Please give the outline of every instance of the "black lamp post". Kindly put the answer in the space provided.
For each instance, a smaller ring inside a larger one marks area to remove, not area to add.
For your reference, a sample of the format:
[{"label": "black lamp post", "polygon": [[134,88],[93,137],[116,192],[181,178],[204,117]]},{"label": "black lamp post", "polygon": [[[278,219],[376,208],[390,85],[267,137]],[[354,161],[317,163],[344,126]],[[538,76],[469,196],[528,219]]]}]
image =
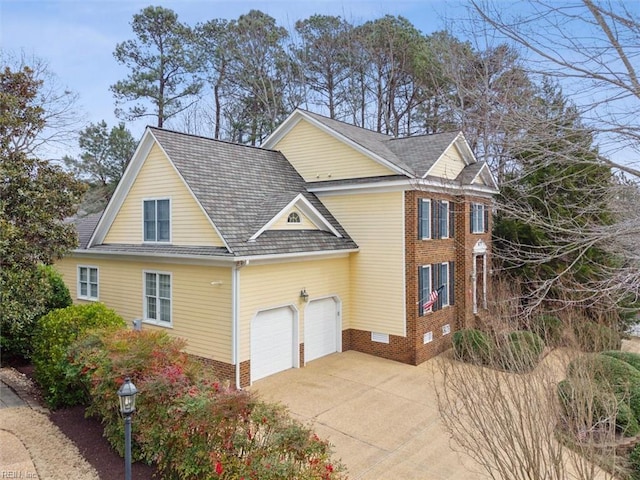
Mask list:
[{"label": "black lamp post", "polygon": [[117,393],[118,393],[120,404],[120,411],[124,417],[125,425],[125,480],[131,480],[131,417],[135,410],[135,403],[137,392],[135,385],[131,382],[129,377],[127,377]]}]

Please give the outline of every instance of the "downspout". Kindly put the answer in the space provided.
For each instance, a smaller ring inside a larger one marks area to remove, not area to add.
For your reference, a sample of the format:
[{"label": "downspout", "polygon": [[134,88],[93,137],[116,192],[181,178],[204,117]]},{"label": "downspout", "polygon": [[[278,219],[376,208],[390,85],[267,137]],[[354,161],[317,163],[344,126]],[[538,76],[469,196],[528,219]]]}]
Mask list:
[{"label": "downspout", "polygon": [[239,329],[240,295],[239,291],[240,285],[240,270],[244,265],[248,264],[248,261],[237,261],[232,270],[232,359],[235,366],[235,384],[237,389],[241,389],[240,377],[240,333]]}]

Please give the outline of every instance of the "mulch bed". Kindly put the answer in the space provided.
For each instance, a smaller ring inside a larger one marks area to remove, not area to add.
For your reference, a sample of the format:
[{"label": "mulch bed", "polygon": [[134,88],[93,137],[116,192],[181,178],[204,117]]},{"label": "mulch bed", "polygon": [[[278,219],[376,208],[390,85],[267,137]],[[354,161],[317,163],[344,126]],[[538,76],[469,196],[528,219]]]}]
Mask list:
[{"label": "mulch bed", "polygon": [[[101,479],[107,479],[124,478],[124,459],[113,450],[103,435],[103,427],[99,420],[92,418],[85,418],[83,405],[69,408],[64,408],[51,412],[49,416],[51,421],[75,444],[81,454],[97,471]],[[155,472],[155,467],[137,462],[132,465],[132,480],[144,480],[153,479]],[[17,370],[31,378],[33,374],[33,368],[29,365],[13,365]]]}]

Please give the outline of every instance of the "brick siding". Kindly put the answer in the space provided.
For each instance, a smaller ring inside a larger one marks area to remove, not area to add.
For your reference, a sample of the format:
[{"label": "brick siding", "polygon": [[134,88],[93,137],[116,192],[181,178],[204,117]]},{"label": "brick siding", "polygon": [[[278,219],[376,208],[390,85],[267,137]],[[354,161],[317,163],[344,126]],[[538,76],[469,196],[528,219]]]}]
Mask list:
[{"label": "brick siding", "polygon": [[[343,351],[354,350],[413,365],[417,365],[441,353],[451,346],[451,334],[456,330],[473,326],[475,321],[473,310],[471,277],[473,269],[473,259],[472,250],[478,240],[482,239],[487,246],[487,255],[490,255],[491,235],[491,215],[489,215],[488,233],[470,234],[470,203],[483,203],[489,206],[486,199],[463,196],[458,196],[414,190],[405,193],[405,249],[407,337],[389,335],[389,343],[374,342],[371,338],[371,331],[348,329],[342,332]],[[418,270],[420,266],[455,261],[455,296],[454,305],[445,307],[437,311],[420,316],[418,305]],[[423,198],[434,200],[449,200],[449,208],[454,209],[455,232],[453,238],[422,240],[418,238],[418,200]],[[424,334],[432,331],[432,341],[424,344]],[[442,328],[449,324],[450,334],[444,334]]]}]

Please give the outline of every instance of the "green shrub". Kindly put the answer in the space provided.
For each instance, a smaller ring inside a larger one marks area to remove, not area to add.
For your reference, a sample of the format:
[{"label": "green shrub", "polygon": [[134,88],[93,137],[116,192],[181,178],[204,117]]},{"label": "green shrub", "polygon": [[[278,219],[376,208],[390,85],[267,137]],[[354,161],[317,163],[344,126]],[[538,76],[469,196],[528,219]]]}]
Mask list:
[{"label": "green shrub", "polygon": [[529,331],[515,331],[510,333],[499,342],[497,346],[497,360],[499,365],[507,371],[516,372],[523,372],[530,371],[538,364],[541,354],[544,349],[544,341],[536,334]]},{"label": "green shrub", "polygon": [[481,365],[490,363],[495,349],[493,342],[487,334],[479,330],[473,329],[455,331],[452,337],[452,341],[454,353],[456,358],[462,361]]},{"label": "green shrub", "polygon": [[54,310],[39,319],[34,335],[32,359],[35,369],[35,377],[42,389],[45,400],[52,409],[64,405],[74,405],[85,400],[83,392],[79,387],[74,379],[67,376],[68,363],[67,350],[74,341],[81,335],[91,329],[102,328],[121,328],[125,326],[124,320],[114,311],[107,308],[102,303],[93,303],[82,305],[75,305],[62,309]]},{"label": "green shrub", "polygon": [[571,428],[576,431],[580,429],[589,430],[596,426],[604,427],[615,412],[615,430],[626,436],[633,436],[640,433],[640,424],[627,403],[619,401],[615,394],[594,384],[590,384],[583,379],[563,380],[558,384],[557,389],[563,416]]},{"label": "green shrub", "polygon": [[173,478],[217,478],[225,473],[230,478],[280,479],[285,478],[308,479],[330,479],[339,478],[339,472],[342,468],[331,460],[329,446],[301,424],[290,417],[282,406],[262,402],[249,392],[223,388],[202,382],[187,389],[183,389],[173,402],[171,410],[163,424],[155,423],[145,430],[144,444],[149,460],[154,461],[163,476]]},{"label": "green shrub", "polygon": [[60,273],[52,266],[41,266],[41,269],[51,288],[50,293],[45,306],[47,313],[52,310],[69,307],[73,302],[69,291]]},{"label": "green shrub", "polygon": [[620,350],[622,343],[622,339],[619,333],[609,327],[590,321],[583,321],[574,324],[574,334],[579,348],[586,352],[592,352],[596,353],[608,350]]},{"label": "green shrub", "polygon": [[530,325],[531,330],[538,335],[544,340],[545,344],[551,347],[558,347],[563,345],[563,334],[564,326],[561,320],[556,316],[548,314],[544,314],[533,318]]},{"label": "green shrub", "polygon": [[[70,361],[74,374],[85,377],[83,383],[88,390],[91,398],[91,403],[87,409],[87,413],[100,419],[105,426],[104,435],[115,449],[122,455],[124,451],[124,436],[123,423],[117,406],[118,400],[116,392],[128,376],[141,393],[143,378],[163,375],[168,379],[173,378],[172,370],[178,370],[186,376],[196,377],[202,365],[186,355],[183,351],[186,344],[184,340],[171,337],[163,331],[148,331],[119,330],[114,332],[91,332],[74,343],[69,349]],[[140,395],[140,410],[153,417],[157,408],[166,408],[165,399],[158,395],[152,398],[146,395]],[[138,444],[133,442],[133,458],[139,460],[143,458]],[[136,422],[140,428],[140,418]]]},{"label": "green shrub", "polygon": [[[599,390],[615,394],[618,404],[619,415],[625,415],[625,403],[630,409],[631,413],[635,418],[636,422],[640,422],[640,371],[623,361],[608,355],[595,354],[582,356],[572,361],[568,366],[567,373],[569,379],[589,376]],[[629,435],[628,430],[625,434]]]},{"label": "green shrub", "polygon": [[69,292],[60,275],[52,266],[41,265],[36,268],[19,270],[7,268],[2,271],[2,301],[0,301],[0,347],[2,351],[2,360],[13,359],[13,360],[30,359],[32,351],[33,337],[39,318],[54,309],[67,307],[72,304]]},{"label": "green shrub", "polygon": [[602,352],[602,354],[616,358],[629,364],[635,368],[640,371],[640,354],[635,353],[631,352],[624,352],[617,350],[608,351]]},{"label": "green shrub", "polygon": [[88,412],[99,417],[105,426],[105,436],[119,452],[123,451],[123,423],[117,408],[117,389],[128,375],[139,390],[132,454],[133,458],[155,463],[163,478],[195,479],[200,478],[237,478],[330,480],[342,478],[342,466],[332,461],[329,445],[287,414],[283,407],[264,403],[251,393],[231,388],[218,381],[197,361],[182,352],[185,342],[169,337],[163,332],[118,331],[109,333],[90,334],[78,340],[70,349],[73,365],[86,379],[91,391],[92,403]]},{"label": "green shrub", "polygon": [[632,450],[629,455],[629,460],[630,466],[632,471],[630,480],[640,480],[640,444],[637,444]]}]

